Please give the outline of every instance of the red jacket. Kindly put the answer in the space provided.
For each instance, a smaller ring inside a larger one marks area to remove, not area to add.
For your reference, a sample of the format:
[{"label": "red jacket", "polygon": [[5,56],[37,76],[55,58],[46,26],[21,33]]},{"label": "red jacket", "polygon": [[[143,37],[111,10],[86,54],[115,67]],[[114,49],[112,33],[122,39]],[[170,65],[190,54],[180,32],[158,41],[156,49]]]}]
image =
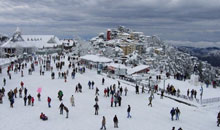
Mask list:
[{"label": "red jacket", "polygon": [[31,101],[34,102],[34,97],[33,98],[32,96]]},{"label": "red jacket", "polygon": [[51,98],[48,97],[48,102],[51,102]]}]

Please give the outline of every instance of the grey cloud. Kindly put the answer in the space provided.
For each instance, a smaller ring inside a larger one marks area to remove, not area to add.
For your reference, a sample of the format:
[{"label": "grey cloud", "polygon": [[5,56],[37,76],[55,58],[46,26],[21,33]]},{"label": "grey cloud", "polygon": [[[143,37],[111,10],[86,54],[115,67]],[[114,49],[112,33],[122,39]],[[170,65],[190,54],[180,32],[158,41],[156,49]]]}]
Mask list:
[{"label": "grey cloud", "polygon": [[147,35],[158,34],[162,39],[173,40],[204,41],[220,41],[220,37],[218,37],[220,28],[220,0],[140,0],[75,0],[0,0],[0,33],[4,33],[11,34],[16,26],[20,26],[25,34],[55,34],[62,38],[65,37],[71,37],[74,35],[79,35],[85,38],[90,38],[100,32],[104,32],[108,28],[116,27],[119,25],[124,25],[138,31],[142,31]]}]

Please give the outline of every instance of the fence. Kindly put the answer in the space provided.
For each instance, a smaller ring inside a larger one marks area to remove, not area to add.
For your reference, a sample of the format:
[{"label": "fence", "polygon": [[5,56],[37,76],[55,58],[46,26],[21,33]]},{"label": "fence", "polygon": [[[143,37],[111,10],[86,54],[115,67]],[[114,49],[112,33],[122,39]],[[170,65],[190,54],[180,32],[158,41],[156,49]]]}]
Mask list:
[{"label": "fence", "polygon": [[203,99],[201,100],[201,104],[208,104],[218,102],[220,102],[220,97],[215,97],[217,98],[213,98]]}]

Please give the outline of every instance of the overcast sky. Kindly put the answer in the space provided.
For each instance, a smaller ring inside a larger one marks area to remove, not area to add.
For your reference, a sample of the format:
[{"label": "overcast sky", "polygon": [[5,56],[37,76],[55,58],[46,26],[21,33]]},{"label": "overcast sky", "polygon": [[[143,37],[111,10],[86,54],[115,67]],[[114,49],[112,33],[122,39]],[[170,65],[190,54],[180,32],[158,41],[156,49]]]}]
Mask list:
[{"label": "overcast sky", "polygon": [[114,28],[120,25],[123,25],[137,31],[143,31],[147,35],[157,35],[166,40],[191,41],[206,41],[215,42],[220,41],[220,0],[0,0],[0,33],[11,35],[15,30],[18,25],[24,34],[55,34],[60,38],[71,37],[78,35],[86,39],[89,39],[101,32],[105,32],[107,28]]}]

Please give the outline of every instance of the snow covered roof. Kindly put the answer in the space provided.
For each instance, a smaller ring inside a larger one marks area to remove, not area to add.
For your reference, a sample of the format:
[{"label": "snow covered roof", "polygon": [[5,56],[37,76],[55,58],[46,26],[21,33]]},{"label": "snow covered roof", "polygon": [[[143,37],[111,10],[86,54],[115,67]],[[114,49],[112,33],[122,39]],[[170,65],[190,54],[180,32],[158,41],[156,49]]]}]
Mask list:
[{"label": "snow covered roof", "polygon": [[47,47],[51,47],[59,45],[63,45],[62,44],[58,38],[56,36],[52,35],[20,35],[22,39],[23,40],[15,41],[14,42],[13,37],[9,39],[6,43],[5,43],[0,47],[7,48],[12,48],[21,47],[28,48],[33,47],[40,48]]},{"label": "snow covered roof", "polygon": [[114,68],[127,69],[129,68],[127,67],[123,64],[113,63],[111,63],[106,66],[110,66]]},{"label": "snow covered roof", "polygon": [[63,39],[65,40],[61,40],[62,44],[64,44],[65,47],[73,46],[76,42],[75,40],[69,39]]},{"label": "snow covered roof", "polygon": [[140,65],[133,68],[129,69],[128,70],[127,72],[130,76],[131,75],[142,70],[149,68],[149,66],[145,65]]},{"label": "snow covered roof", "polygon": [[82,59],[94,62],[107,63],[113,62],[111,61],[113,60],[105,57],[103,57],[96,55],[86,55],[79,58]]}]

